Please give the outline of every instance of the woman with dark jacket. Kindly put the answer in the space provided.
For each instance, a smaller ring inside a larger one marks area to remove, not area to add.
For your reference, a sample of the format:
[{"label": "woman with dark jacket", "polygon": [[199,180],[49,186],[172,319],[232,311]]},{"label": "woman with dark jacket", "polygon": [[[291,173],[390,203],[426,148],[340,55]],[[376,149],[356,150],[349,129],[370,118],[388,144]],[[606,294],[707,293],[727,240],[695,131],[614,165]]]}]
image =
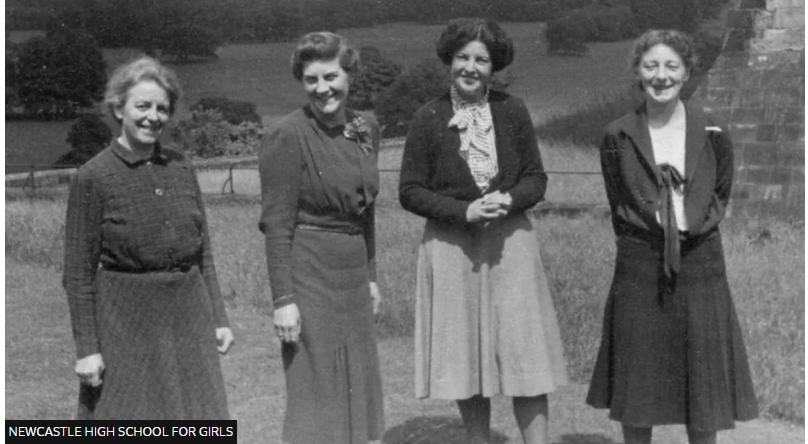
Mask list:
[{"label": "woman with dark jacket", "polygon": [[262,143],[259,166],[262,191],[262,208],[259,227],[265,238],[267,262],[274,309],[273,317],[276,333],[281,340],[287,392],[282,440],[292,444],[364,444],[381,439],[384,431],[382,390],[374,319],[381,297],[376,281],[375,246],[375,199],[380,187],[377,166],[380,131],[374,119],[346,107],[351,77],[358,68],[358,54],[342,36],[328,32],[314,32],[302,37],[293,54],[291,72],[308,97],[308,103],[286,116],[269,130]]},{"label": "woman with dark jacket", "polygon": [[736,420],[750,420],[758,414],[741,331],[729,291],[719,228],[729,202],[733,172],[733,152],[728,130],[694,103],[684,102],[679,94],[695,63],[693,40],[678,31],[654,31],[642,35],[635,43],[632,63],[645,99],[641,106],[608,126],[601,148],[602,169],[617,239],[617,256],[613,282],[606,305],[602,340],[587,400],[595,408],[610,408],[610,417],[622,423],[626,444],[650,443],[654,425],[685,424],[691,444],[716,443],[716,430],[733,428]]},{"label": "woman with dark jacket", "polygon": [[233,341],[216,275],[202,196],[192,164],[182,154],[162,147],[158,139],[177,107],[181,89],[174,73],[154,59],[143,57],[116,69],[109,81],[104,102],[121,126],[121,133],[106,149],[82,166],[71,180],[67,209],[63,284],[66,289],[77,352],[76,372],[81,382],[78,419],[173,420],[229,419],[225,389],[217,351],[225,353]]},{"label": "woman with dark jacket", "polygon": [[525,211],[543,199],[547,183],[530,116],[522,100],[490,89],[492,75],[512,63],[513,44],[496,22],[480,19],[451,20],[437,44],[438,55],[450,70],[452,82],[448,92],[424,105],[415,115],[405,144],[399,188],[400,203],[407,210],[427,219],[418,259],[415,346],[417,397],[456,400],[471,443],[488,443],[490,439],[490,397],[499,394],[513,397],[514,413],[526,444],[547,443],[547,394],[567,381],[560,334],[534,228]]}]

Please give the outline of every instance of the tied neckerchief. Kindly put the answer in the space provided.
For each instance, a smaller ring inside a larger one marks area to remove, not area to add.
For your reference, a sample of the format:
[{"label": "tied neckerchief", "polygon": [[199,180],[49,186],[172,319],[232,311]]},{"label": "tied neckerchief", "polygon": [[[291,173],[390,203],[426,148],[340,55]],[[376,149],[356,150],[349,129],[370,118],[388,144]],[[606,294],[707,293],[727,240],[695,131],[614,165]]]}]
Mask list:
[{"label": "tied neckerchief", "polygon": [[449,121],[448,126],[458,128],[461,142],[460,153],[468,164],[477,184],[484,192],[490,180],[497,174],[497,167],[492,139],[493,123],[487,95],[481,101],[473,103],[463,100],[459,95],[456,89],[452,86],[450,92],[454,112],[454,116]]},{"label": "tied neckerchief", "polygon": [[681,260],[680,237],[676,216],[673,206],[673,194],[676,190],[685,185],[686,180],[675,167],[669,164],[665,163],[659,165],[662,182],[662,186],[660,200],[660,220],[664,233],[664,245],[663,268],[664,275],[667,280],[672,283],[680,270]]}]

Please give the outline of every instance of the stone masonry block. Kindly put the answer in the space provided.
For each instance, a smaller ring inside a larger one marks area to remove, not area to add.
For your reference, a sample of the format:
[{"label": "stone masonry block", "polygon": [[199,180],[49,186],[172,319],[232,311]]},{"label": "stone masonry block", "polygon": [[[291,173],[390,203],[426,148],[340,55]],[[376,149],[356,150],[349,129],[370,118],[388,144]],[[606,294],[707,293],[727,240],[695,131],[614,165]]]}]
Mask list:
[{"label": "stone masonry block", "polygon": [[805,200],[805,189],[804,185],[797,185],[793,183],[789,188],[786,203],[786,208],[793,211],[794,213],[798,214],[802,213],[804,216]]},{"label": "stone masonry block", "polygon": [[764,107],[765,105],[764,99],[765,95],[765,91],[759,88],[751,88],[742,90],[737,95],[736,106],[745,107]]},{"label": "stone masonry block", "polygon": [[791,169],[791,184],[799,184],[804,185],[805,181],[804,166],[792,166]]},{"label": "stone masonry block", "polygon": [[805,165],[805,154],[804,143],[802,146],[795,148],[789,144],[780,144],[780,154],[783,160],[783,163],[789,165]]},{"label": "stone masonry block", "polygon": [[800,8],[792,7],[786,7],[782,8],[778,8],[774,13],[773,27],[778,28],[794,29],[803,28],[805,23],[805,12],[804,7]]},{"label": "stone masonry block", "polygon": [[[748,142],[743,144],[743,153],[744,161],[746,165],[759,167],[772,165],[780,163],[780,151],[778,145],[773,142]],[[756,180],[749,180],[752,181],[759,182]]]},{"label": "stone masonry block", "polygon": [[804,0],[767,0],[765,8],[770,10],[774,10],[782,8],[787,8],[791,7],[804,9]]},{"label": "stone masonry block", "polygon": [[755,17],[756,13],[755,10],[748,10],[731,10],[727,12],[726,24],[729,29],[753,29],[755,26]]},{"label": "stone masonry block", "polygon": [[780,129],[780,140],[787,142],[795,142],[804,141],[804,133],[805,131],[804,124],[789,124],[785,125],[782,125]]},{"label": "stone masonry block", "polygon": [[749,46],[749,41],[751,37],[746,30],[740,29],[730,30],[727,36],[727,38],[722,49],[723,53],[745,52]]},{"label": "stone masonry block", "polygon": [[797,89],[804,85],[804,74],[801,74],[797,68],[784,65],[779,66],[773,66],[772,68],[762,70],[761,75],[761,81],[760,85],[765,88],[788,88]]},{"label": "stone masonry block", "polygon": [[800,28],[791,28],[787,30],[787,34],[785,39],[785,43],[789,49],[805,49],[805,36],[804,27]]},{"label": "stone masonry block", "polygon": [[754,108],[738,107],[732,111],[731,122],[738,124],[757,124],[763,121],[766,115],[766,111],[765,108]]},{"label": "stone masonry block", "polygon": [[775,124],[762,124],[757,127],[756,141],[761,142],[772,142],[776,141]]},{"label": "stone masonry block", "polygon": [[767,0],[740,0],[738,8],[741,9],[767,9]]},{"label": "stone masonry block", "polygon": [[736,95],[736,89],[720,88],[712,88],[707,91],[706,97],[713,105],[724,106],[732,106]]},{"label": "stone masonry block", "polygon": [[745,69],[750,66],[750,55],[740,52],[735,52],[731,53],[724,53],[718,58],[713,66],[712,70],[726,70]]},{"label": "stone masonry block", "polygon": [[753,29],[757,31],[761,31],[765,29],[770,29],[774,27],[774,13],[771,11],[756,11],[754,19]]},{"label": "stone masonry block", "polygon": [[761,69],[768,68],[772,66],[777,66],[780,62],[781,56],[782,58],[782,53],[764,52],[762,53],[753,53],[748,56],[748,67],[752,69]]},{"label": "stone masonry block", "polygon": [[765,29],[749,42],[750,51],[756,52],[779,51],[790,49],[787,42],[788,40],[788,30],[784,29]]},{"label": "stone masonry block", "polygon": [[784,107],[789,107],[798,106],[802,103],[804,103],[804,95],[801,91],[788,88],[777,87],[765,90],[765,94],[763,99],[765,103],[771,106]]},{"label": "stone masonry block", "polygon": [[729,130],[733,141],[737,144],[747,141],[752,142],[756,141],[757,133],[757,124],[739,124],[734,122],[729,125]]},{"label": "stone masonry block", "polygon": [[784,110],[784,114],[783,123],[788,124],[797,124],[805,122],[805,109],[798,107],[792,107]]}]

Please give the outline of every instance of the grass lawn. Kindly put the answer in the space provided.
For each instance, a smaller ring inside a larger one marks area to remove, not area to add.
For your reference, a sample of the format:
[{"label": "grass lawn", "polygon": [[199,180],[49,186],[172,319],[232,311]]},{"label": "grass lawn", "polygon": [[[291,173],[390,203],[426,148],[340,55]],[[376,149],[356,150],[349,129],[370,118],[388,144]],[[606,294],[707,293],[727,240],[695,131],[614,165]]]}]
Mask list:
[{"label": "grass lawn", "polygon": [[[551,115],[572,111],[626,84],[630,77],[627,62],[631,42],[590,44],[590,53],[584,57],[550,56],[545,54],[535,23],[504,23],[504,28],[514,40],[517,58],[509,69],[516,79],[509,91],[524,100],[535,121],[539,122]],[[301,85],[292,78],[289,59],[296,43],[230,44],[218,50],[219,59],[213,62],[174,65],[184,89],[185,96],[179,116],[183,115],[187,107],[203,97],[219,96],[255,102],[265,124],[273,123],[306,101]],[[443,26],[396,23],[372,28],[345,29],[343,33],[358,47],[369,45],[379,47],[386,56],[399,63],[406,69],[424,58],[435,57],[435,43]],[[8,121],[6,125],[6,163],[53,163],[70,148],[65,140],[72,122],[24,122]],[[103,51],[110,69],[138,55],[137,51],[130,49],[112,49]]]}]

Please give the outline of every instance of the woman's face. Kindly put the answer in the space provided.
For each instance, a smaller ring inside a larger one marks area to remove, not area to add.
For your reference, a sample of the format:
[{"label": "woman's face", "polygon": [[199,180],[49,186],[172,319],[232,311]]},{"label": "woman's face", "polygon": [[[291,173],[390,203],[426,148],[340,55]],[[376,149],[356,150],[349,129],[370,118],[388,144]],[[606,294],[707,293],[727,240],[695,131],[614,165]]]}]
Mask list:
[{"label": "woman's face", "polygon": [[136,84],[128,91],[125,104],[114,110],[114,114],[121,122],[123,138],[130,148],[141,150],[150,150],[159,137],[170,118],[170,101],[167,93],[160,85],[150,80],[145,80]]},{"label": "woman's face", "polygon": [[472,41],[467,44],[456,52],[453,57],[450,69],[451,77],[454,85],[461,97],[469,101],[475,102],[480,100],[484,97],[493,74],[493,68],[490,54],[486,45],[479,41]]},{"label": "woman's face", "polygon": [[679,54],[670,47],[664,44],[657,44],[644,53],[638,67],[638,76],[645,95],[648,100],[661,104],[665,104],[679,100],[680,91],[685,82],[689,79],[689,72]]},{"label": "woman's face", "polygon": [[312,106],[326,117],[333,117],[341,111],[346,103],[349,91],[349,76],[340,64],[338,58],[329,61],[317,60],[307,62],[304,66],[302,77],[302,83]]}]

